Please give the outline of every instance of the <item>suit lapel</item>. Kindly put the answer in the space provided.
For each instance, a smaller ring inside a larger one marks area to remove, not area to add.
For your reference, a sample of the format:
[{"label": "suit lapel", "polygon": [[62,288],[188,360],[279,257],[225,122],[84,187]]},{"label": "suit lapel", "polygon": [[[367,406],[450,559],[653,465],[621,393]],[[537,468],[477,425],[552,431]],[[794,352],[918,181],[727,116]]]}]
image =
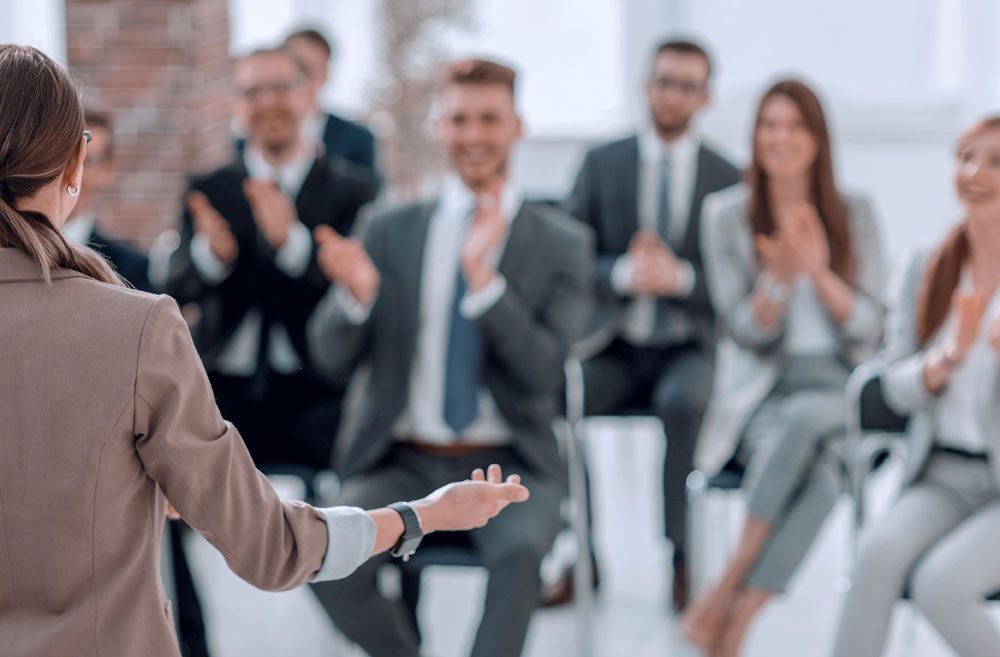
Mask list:
[{"label": "suit lapel", "polygon": [[416,336],[423,284],[423,265],[431,218],[438,204],[423,204],[415,207],[414,215],[403,224],[398,244],[399,250],[395,257],[399,265],[398,275],[400,279],[398,284],[404,289],[401,297],[406,303],[402,320],[405,333],[411,340]]},{"label": "suit lapel", "polygon": [[538,217],[529,209],[528,204],[522,204],[521,208],[513,220],[506,245],[497,270],[515,289],[522,290],[526,287],[522,282],[532,281],[534,274],[531,269],[534,241],[539,236],[535,226]]},{"label": "suit lapel", "polygon": [[699,144],[696,159],[696,168],[694,174],[695,182],[690,201],[689,215],[683,247],[683,254],[699,253],[701,202],[707,192],[707,183],[709,179],[707,151],[703,144]]},{"label": "suit lapel", "polygon": [[620,181],[620,187],[617,191],[621,202],[620,217],[614,219],[623,234],[623,241],[627,244],[640,226],[639,211],[639,200],[641,192],[641,180],[639,162],[640,155],[638,137],[636,136],[627,141],[627,146],[623,151],[624,158],[619,164],[619,177],[610,179]]}]

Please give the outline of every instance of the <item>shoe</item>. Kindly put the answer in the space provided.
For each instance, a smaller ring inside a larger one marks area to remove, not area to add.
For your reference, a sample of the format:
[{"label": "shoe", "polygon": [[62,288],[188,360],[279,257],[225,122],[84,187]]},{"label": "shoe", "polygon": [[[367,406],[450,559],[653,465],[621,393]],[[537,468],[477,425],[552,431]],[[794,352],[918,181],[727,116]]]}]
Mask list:
[{"label": "shoe", "polygon": [[[575,599],[575,584],[573,566],[571,565],[566,567],[556,581],[542,587],[539,604],[539,608],[554,608],[572,603]],[[592,563],[592,587],[594,591],[598,591],[600,587],[600,577],[596,559]]]},{"label": "shoe", "polygon": [[689,573],[683,560],[679,560],[674,562],[672,584],[672,604],[674,612],[678,614],[683,613],[689,602]]}]

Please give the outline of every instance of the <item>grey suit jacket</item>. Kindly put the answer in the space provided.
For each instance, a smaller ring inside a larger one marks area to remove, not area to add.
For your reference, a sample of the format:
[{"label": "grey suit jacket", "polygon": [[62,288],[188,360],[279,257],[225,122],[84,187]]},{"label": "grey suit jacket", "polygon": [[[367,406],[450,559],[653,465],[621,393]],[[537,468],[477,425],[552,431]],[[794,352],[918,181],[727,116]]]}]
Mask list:
[{"label": "grey suit jacket", "polygon": [[[618,294],[611,282],[612,270],[617,259],[626,253],[632,237],[639,228],[639,139],[635,135],[598,147],[588,152],[578,175],[568,206],[570,213],[590,226],[595,232],[597,255],[594,273],[597,302],[595,325],[591,329],[608,337],[615,333],[621,323],[621,318],[631,298]],[[687,298],[660,301],[680,309],[692,323],[695,335],[711,341],[714,330],[714,312],[710,302],[703,263],[701,222],[703,198],[707,195],[739,183],[742,176],[740,169],[703,144],[699,147],[694,191],[691,198],[690,213],[684,245],[677,255],[691,263],[695,271],[695,287]]]},{"label": "grey suit jacket", "polygon": [[[754,319],[751,302],[754,285],[761,270],[756,255],[750,223],[746,210],[749,194],[744,184],[710,196],[705,204],[703,245],[712,301],[718,314],[722,336],[718,344],[716,375],[712,395],[696,448],[695,463],[697,468],[712,473],[723,467],[731,457],[752,414],[770,392],[781,374],[785,357],[782,340],[784,325],[780,323],[770,330],[763,329]],[[882,337],[884,309],[881,299],[884,285],[882,249],[878,226],[870,204],[864,197],[846,194],[852,242],[857,261],[856,298],[851,315],[841,327],[841,357],[851,368],[874,355]]]},{"label": "grey suit jacket", "polygon": [[255,467],[236,429],[219,415],[206,374],[174,300],[100,283],[74,271],[56,270],[47,286],[37,265],[17,248],[0,248],[0,473],[0,654],[24,657],[50,657],[54,655],[178,657],[179,651],[158,565],[168,498],[184,519],[219,550],[235,573],[262,589],[289,589],[313,578],[325,563],[330,538],[323,512],[300,503],[282,502]]},{"label": "grey suit jacket", "polygon": [[[503,417],[515,430],[514,447],[537,470],[561,479],[565,478],[551,424],[556,413],[570,345],[581,335],[590,307],[590,288],[592,239],[587,230],[556,208],[526,202],[513,222],[499,270],[508,283],[505,295],[476,321],[483,338],[485,380]],[[410,373],[416,345],[423,253],[434,204],[407,205],[372,219],[362,239],[382,278],[378,297],[367,320],[361,325],[350,322],[332,286],[309,323],[309,342],[314,361],[321,372],[344,382],[361,362],[371,366],[357,422],[346,437],[342,467],[347,476],[375,469],[392,445],[391,429],[407,404]]]},{"label": "grey suit jacket", "polygon": [[[923,470],[934,443],[934,419],[938,398],[927,391],[923,378],[926,348],[917,342],[917,301],[931,251],[916,253],[907,264],[900,279],[898,295],[889,315],[886,350],[879,357],[884,368],[883,391],[887,405],[898,414],[910,417],[907,427],[908,441],[908,456],[905,469],[904,484],[913,483]],[[1000,431],[1000,373],[995,369],[992,384],[992,396],[996,403],[991,406],[984,422]],[[1000,438],[989,444],[990,460],[996,481],[1000,484]]]}]

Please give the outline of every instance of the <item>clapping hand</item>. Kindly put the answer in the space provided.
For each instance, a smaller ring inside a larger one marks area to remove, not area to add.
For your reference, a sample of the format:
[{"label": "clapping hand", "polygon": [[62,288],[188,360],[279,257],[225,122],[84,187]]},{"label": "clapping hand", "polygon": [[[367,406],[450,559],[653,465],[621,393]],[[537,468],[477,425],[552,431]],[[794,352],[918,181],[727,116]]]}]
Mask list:
[{"label": "clapping hand", "polygon": [[793,248],[792,252],[796,259],[798,271],[809,274],[816,274],[827,269],[830,263],[830,250],[828,238],[822,221],[813,205],[805,202],[795,205],[784,219],[782,229],[788,233]]},{"label": "clapping hand", "polygon": [[[982,319],[988,304],[988,299],[985,293],[980,290],[970,292],[955,291],[952,302],[957,319],[955,332],[946,348],[946,355],[950,361],[957,362],[962,360],[980,335]],[[995,321],[990,334],[992,343],[998,330]]]},{"label": "clapping hand", "polygon": [[505,480],[500,466],[492,463],[485,473],[482,469],[475,469],[470,480],[448,484],[424,498],[413,503],[420,517],[424,533],[435,531],[463,531],[482,527],[510,504],[524,502],[529,498],[529,491],[523,486],[519,475],[511,474]]},{"label": "clapping hand", "polygon": [[374,300],[380,286],[380,275],[360,240],[356,238],[344,238],[329,226],[321,225],[314,230],[314,239],[318,246],[317,261],[322,272],[332,282],[344,286],[359,303],[367,306]]},{"label": "clapping hand", "polygon": [[243,186],[244,193],[250,205],[253,217],[261,233],[269,245],[275,250],[280,249],[285,243],[292,228],[298,220],[297,212],[292,202],[273,181],[266,180],[246,179]]},{"label": "clapping hand", "polygon": [[631,287],[633,293],[640,296],[664,297],[675,296],[680,291],[681,265],[676,256],[657,234],[643,229],[635,234],[629,246],[629,255],[633,264]]},{"label": "clapping hand", "polygon": [[201,191],[191,191],[186,198],[186,205],[193,219],[195,231],[207,240],[212,253],[219,261],[226,265],[230,265],[236,258],[238,254],[238,244],[228,221],[220,215],[212,205],[207,197]]},{"label": "clapping hand", "polygon": [[993,321],[990,328],[989,338],[990,344],[999,357],[1000,355],[1000,315],[999,313]]},{"label": "clapping hand", "polygon": [[461,248],[461,261],[468,288],[472,292],[478,291],[487,285],[497,274],[495,267],[496,252],[507,233],[508,223],[502,213],[500,182],[496,187],[478,197],[474,218],[464,237]]}]

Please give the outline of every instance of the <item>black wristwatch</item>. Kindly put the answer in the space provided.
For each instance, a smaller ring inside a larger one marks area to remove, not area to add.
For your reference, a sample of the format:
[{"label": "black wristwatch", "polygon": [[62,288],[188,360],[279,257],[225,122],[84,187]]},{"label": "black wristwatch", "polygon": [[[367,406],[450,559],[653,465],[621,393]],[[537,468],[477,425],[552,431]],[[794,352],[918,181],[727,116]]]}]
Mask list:
[{"label": "black wristwatch", "polygon": [[408,502],[396,502],[388,506],[400,514],[404,524],[404,533],[390,551],[391,556],[400,557],[407,562],[411,555],[415,553],[420,544],[424,534],[420,525],[419,517],[414,508]]}]

